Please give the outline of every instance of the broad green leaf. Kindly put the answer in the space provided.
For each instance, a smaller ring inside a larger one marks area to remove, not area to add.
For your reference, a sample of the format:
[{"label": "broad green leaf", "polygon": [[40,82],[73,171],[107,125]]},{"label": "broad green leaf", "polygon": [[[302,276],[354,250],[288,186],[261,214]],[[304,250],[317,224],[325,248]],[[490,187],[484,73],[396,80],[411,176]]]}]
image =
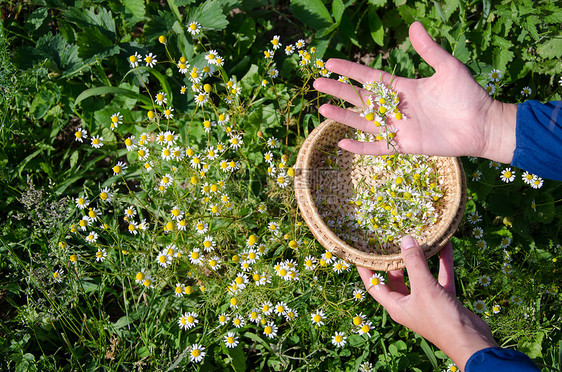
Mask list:
[{"label": "broad green leaf", "polygon": [[150,41],[157,38],[161,35],[168,35],[177,20],[173,15],[169,12],[160,11],[157,15],[152,15],[146,23],[143,30],[143,34],[146,40]]},{"label": "broad green leaf", "polygon": [[48,15],[48,9],[45,7],[40,7],[33,11],[28,17],[26,21],[25,28],[32,31],[39,29],[47,17]]},{"label": "broad green leaf", "polygon": [[113,41],[100,31],[99,27],[89,26],[77,35],[78,55],[81,59],[87,60],[95,57],[100,60],[108,56],[114,55],[119,53],[119,47],[115,45]]},{"label": "broad green leaf", "polygon": [[44,117],[51,107],[55,99],[54,95],[50,90],[46,89],[41,89],[35,96],[30,107],[30,111],[35,119],[40,119]]},{"label": "broad green leaf", "polygon": [[513,47],[512,42],[499,36],[495,35],[492,38],[492,43],[495,47],[493,53],[493,66],[501,71],[505,71],[507,64],[514,58],[514,53],[509,49]]},{"label": "broad green leaf", "polygon": [[238,346],[234,348],[230,348],[227,350],[228,354],[232,359],[232,366],[235,372],[242,372],[246,371],[246,356],[244,352],[243,353],[242,348],[239,344]]},{"label": "broad green leaf", "polygon": [[458,59],[462,62],[465,63],[470,59],[470,52],[466,47],[466,37],[464,33],[459,36],[459,37],[456,42],[456,44],[452,54]]},{"label": "broad green leaf", "polygon": [[340,24],[339,23],[341,20],[343,13],[344,12],[346,7],[345,6],[342,1],[343,0],[334,0],[332,4],[332,15],[336,23]]},{"label": "broad green leaf", "polygon": [[126,9],[131,13],[132,17],[130,21],[131,23],[135,23],[145,18],[145,4],[144,0],[123,0],[123,4]]},{"label": "broad green leaf", "polygon": [[198,6],[193,12],[190,12],[188,19],[183,20],[186,22],[196,21],[199,22],[202,28],[207,29],[222,30],[227,26],[229,22],[226,17],[222,10],[221,2],[217,0],[207,0],[207,1]]},{"label": "broad green leaf", "polygon": [[526,354],[531,358],[534,359],[542,357],[542,343],[545,336],[543,332],[538,332],[534,334],[534,338],[530,338],[533,336],[528,336],[519,341],[517,347],[518,350]]},{"label": "broad green leaf", "polygon": [[102,32],[112,39],[114,40],[116,31],[114,16],[110,11],[103,8],[95,9],[96,8],[83,9],[75,7],[70,7],[64,14],[67,21],[75,24],[81,28],[85,28],[89,26],[98,26]]},{"label": "broad green leaf", "polygon": [[537,52],[541,57],[546,58],[553,59],[562,57],[562,37],[555,37],[542,44],[537,47]]},{"label": "broad green leaf", "polygon": [[136,98],[143,103],[147,105],[152,106],[152,102],[149,98],[138,93],[124,88],[103,86],[88,89],[84,91],[77,97],[75,101],[75,105],[77,105],[85,99],[90,97],[103,95],[108,94],[121,94],[125,95],[129,97]]},{"label": "broad green leaf", "polygon": [[381,46],[385,45],[384,44],[384,30],[382,21],[378,15],[374,6],[370,6],[368,10],[368,20],[370,33],[372,38],[374,42]]},{"label": "broad green leaf", "polygon": [[297,18],[306,25],[316,30],[319,30],[330,27],[333,23],[330,13],[321,0],[291,0],[291,9]]}]

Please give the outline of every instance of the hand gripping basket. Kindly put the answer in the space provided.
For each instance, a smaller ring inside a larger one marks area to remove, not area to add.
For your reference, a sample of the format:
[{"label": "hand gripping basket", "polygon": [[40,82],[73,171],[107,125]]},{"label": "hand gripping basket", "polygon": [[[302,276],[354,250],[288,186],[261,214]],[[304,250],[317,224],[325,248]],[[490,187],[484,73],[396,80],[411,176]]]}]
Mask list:
[{"label": "hand gripping basket", "polygon": [[[353,184],[359,179],[363,180],[372,178],[365,175],[365,170],[356,159],[360,156],[342,150],[337,168],[328,171],[324,168],[325,154],[337,148],[339,140],[345,138],[352,129],[345,125],[331,120],[326,120],[310,133],[300,149],[295,167],[294,183],[297,202],[303,217],[312,232],[321,245],[338,257],[350,263],[373,270],[389,271],[404,268],[399,241],[393,242],[390,247],[383,249],[370,246],[364,242],[354,242],[352,246],[343,241],[324,221],[317,207],[318,193],[329,193],[334,208],[346,203],[345,197],[338,197],[353,192]],[[427,259],[437,253],[445,245],[455,232],[463,216],[466,202],[466,178],[461,164],[458,158],[446,157],[431,157],[438,171],[440,186],[444,191],[444,195],[439,204],[437,221],[423,230],[421,236],[417,238]]]}]

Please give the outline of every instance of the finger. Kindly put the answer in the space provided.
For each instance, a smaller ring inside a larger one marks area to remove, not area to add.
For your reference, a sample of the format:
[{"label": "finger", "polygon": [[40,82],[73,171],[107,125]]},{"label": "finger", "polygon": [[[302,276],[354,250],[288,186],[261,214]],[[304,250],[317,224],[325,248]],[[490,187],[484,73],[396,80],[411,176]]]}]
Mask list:
[{"label": "finger", "polygon": [[358,107],[365,107],[365,97],[372,95],[373,94],[364,89],[355,87],[352,84],[340,82],[332,79],[318,78],[313,84],[314,88],[319,91],[342,99]]},{"label": "finger", "polygon": [[438,281],[441,286],[447,291],[451,294],[456,297],[456,290],[454,280],[454,271],[453,256],[452,245],[449,241],[442,249],[440,253],[440,264],[438,277]]},{"label": "finger", "polygon": [[438,44],[434,41],[420,22],[413,22],[409,29],[409,34],[412,45],[419,55],[431,66],[437,71],[438,71],[448,68],[453,64],[460,63],[456,58],[446,51]]},{"label": "finger", "polygon": [[397,301],[404,296],[400,293],[391,291],[391,289],[386,285],[380,285],[376,287],[372,286],[370,280],[373,274],[373,271],[361,267],[357,267],[357,269],[366,289],[370,295],[388,311],[391,315],[401,309]]},{"label": "finger", "polygon": [[379,130],[374,126],[373,122],[370,122],[362,117],[360,115],[358,112],[354,112],[343,108],[327,104],[323,104],[318,110],[325,118],[331,119],[335,121],[366,132],[378,132]]},{"label": "finger", "polygon": [[333,58],[327,61],[325,66],[329,70],[333,72],[350,78],[363,84],[367,82],[376,81],[380,81],[387,85],[389,85],[396,77],[389,73],[346,60]]},{"label": "finger", "polygon": [[387,145],[386,141],[367,142],[363,142],[350,139],[342,139],[338,144],[340,148],[350,152],[362,155],[387,155],[395,153],[395,149],[402,154],[403,150],[400,146],[395,144],[395,147],[389,146]]},{"label": "finger", "polygon": [[406,268],[410,282],[410,285],[412,293],[423,290],[423,288],[427,288],[435,283],[435,279],[429,270],[425,256],[417,241],[410,236],[405,236],[402,240],[401,245],[402,251],[402,255]]},{"label": "finger", "polygon": [[409,289],[405,283],[404,278],[404,272],[402,269],[400,270],[389,271],[387,274],[387,280],[389,288],[393,291],[398,292],[404,295],[409,295]]}]

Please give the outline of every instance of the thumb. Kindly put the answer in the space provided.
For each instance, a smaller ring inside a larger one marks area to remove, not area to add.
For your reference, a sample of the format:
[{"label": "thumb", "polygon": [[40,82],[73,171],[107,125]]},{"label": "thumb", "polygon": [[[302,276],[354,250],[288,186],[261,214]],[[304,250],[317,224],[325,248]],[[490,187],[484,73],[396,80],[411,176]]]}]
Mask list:
[{"label": "thumb", "polygon": [[435,279],[429,270],[423,251],[415,239],[410,236],[404,236],[401,243],[402,255],[406,268],[410,282],[411,292],[413,293],[423,288],[426,288],[431,285],[436,281]]},{"label": "thumb", "polygon": [[460,62],[433,40],[424,27],[420,22],[414,22],[409,29],[409,34],[412,45],[418,54],[431,66],[437,71],[438,71],[448,66],[455,61]]}]

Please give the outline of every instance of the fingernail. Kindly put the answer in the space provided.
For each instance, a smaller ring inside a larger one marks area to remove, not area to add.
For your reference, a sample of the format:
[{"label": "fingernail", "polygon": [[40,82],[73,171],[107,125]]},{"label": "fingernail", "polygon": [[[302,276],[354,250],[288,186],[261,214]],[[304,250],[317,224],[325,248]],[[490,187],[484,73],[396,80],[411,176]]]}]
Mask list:
[{"label": "fingernail", "polygon": [[416,241],[410,236],[408,235],[403,237],[401,242],[401,246],[403,250],[407,250],[411,248],[416,246],[417,245]]}]

